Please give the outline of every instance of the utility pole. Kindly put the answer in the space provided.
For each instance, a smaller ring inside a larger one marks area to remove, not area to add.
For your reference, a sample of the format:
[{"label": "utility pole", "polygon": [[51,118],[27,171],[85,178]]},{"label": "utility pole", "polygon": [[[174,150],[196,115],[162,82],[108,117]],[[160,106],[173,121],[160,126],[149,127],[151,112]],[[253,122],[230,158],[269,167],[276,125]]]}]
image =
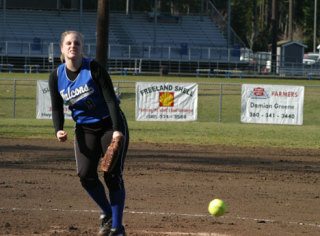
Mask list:
[{"label": "utility pole", "polygon": [[228,0],[228,19],[227,23],[228,21],[227,32],[227,47],[228,53],[227,51],[228,58],[227,56],[228,62],[228,69],[230,65],[230,53],[231,37],[231,5],[230,1],[232,0]]},{"label": "utility pole", "polygon": [[108,56],[108,45],[109,19],[109,1],[107,0],[98,0],[97,11],[96,34],[97,32],[96,47],[96,59],[100,64],[106,68],[109,66],[107,66]]},{"label": "utility pole", "polygon": [[278,10],[277,4],[277,0],[272,0],[272,15],[271,19],[272,31],[272,58],[271,71],[274,75],[276,73],[277,61],[277,29],[278,19],[277,8]]},{"label": "utility pole", "polygon": [[83,0],[80,0],[79,13],[79,29],[80,33],[82,31],[83,17]]},{"label": "utility pole", "polygon": [[289,20],[288,35],[291,42],[293,39],[293,20],[292,22],[293,18],[292,20],[293,16],[293,0],[289,0]]},{"label": "utility pole", "polygon": [[153,25],[154,34],[153,43],[154,47],[156,47],[157,37],[157,24],[158,14],[157,10],[158,2],[157,0],[154,0],[154,12],[153,10],[154,18],[154,27]]},{"label": "utility pole", "polygon": [[2,36],[4,41],[6,39],[6,24],[7,26],[6,19],[6,0],[3,0],[3,26],[4,26],[2,32]]},{"label": "utility pole", "polygon": [[316,35],[317,29],[317,0],[314,0],[314,26],[313,41],[313,51],[315,54],[316,50],[316,37],[317,33]]}]

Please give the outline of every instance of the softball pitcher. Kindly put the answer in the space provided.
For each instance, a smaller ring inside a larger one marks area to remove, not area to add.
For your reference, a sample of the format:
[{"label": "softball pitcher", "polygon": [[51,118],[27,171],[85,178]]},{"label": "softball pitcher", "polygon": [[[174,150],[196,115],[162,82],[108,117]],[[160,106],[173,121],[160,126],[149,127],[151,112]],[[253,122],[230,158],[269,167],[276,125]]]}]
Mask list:
[{"label": "softball pitcher", "polygon": [[[64,104],[68,106],[71,111],[72,117],[75,122],[75,137],[74,146],[77,172],[82,186],[96,204],[100,207],[101,211],[100,219],[101,223],[99,230],[98,235],[103,236],[118,236],[125,235],[125,229],[122,222],[125,199],[125,189],[123,177],[123,166],[128,146],[129,138],[128,129],[126,119],[120,108],[111,79],[106,70],[95,61],[84,57],[83,54],[83,47],[84,43],[82,34],[76,31],[67,31],[61,34],[60,44],[62,64],[50,74],[49,80],[49,84],[52,106],[52,115],[53,123],[57,139],[62,142],[67,140],[68,135],[64,128]],[[111,141],[111,140],[121,136],[123,141],[115,166],[108,172],[104,172],[104,181],[109,193],[109,199],[107,196],[104,185],[99,179],[98,170],[99,160],[106,151]]]}]

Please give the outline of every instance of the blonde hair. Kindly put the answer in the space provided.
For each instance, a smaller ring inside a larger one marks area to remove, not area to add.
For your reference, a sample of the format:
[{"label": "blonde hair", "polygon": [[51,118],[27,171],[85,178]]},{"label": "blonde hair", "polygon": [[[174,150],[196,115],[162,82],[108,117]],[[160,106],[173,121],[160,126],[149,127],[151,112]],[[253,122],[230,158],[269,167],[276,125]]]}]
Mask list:
[{"label": "blonde hair", "polygon": [[[83,34],[77,31],[69,30],[67,31],[65,31],[61,34],[60,39],[60,48],[62,47],[65,37],[70,34],[75,34],[79,37],[82,49],[83,49],[84,43],[84,38]],[[60,59],[62,63],[65,61],[65,58],[63,54],[61,52]],[[84,56],[83,54],[82,56]]]}]

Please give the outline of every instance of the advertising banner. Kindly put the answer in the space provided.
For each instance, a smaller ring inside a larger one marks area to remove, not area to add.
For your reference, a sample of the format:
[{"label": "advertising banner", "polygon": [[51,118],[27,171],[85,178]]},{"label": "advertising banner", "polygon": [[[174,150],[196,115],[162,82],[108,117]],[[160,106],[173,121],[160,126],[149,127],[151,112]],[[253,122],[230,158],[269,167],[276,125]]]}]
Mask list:
[{"label": "advertising banner", "polygon": [[303,125],[304,86],[271,85],[243,84],[242,87],[241,112],[241,122],[248,123],[282,124],[297,125]]},{"label": "advertising banner", "polygon": [[[50,92],[48,84],[48,81],[38,80],[37,83],[37,89],[36,118],[39,119],[51,119],[52,117],[52,108],[51,103]],[[72,119],[71,114],[71,113],[66,105],[64,108],[65,115],[65,119]]]},{"label": "advertising banner", "polygon": [[198,85],[195,83],[172,83],[150,82],[136,82],[136,120],[141,121],[192,121],[197,120],[198,92]]}]

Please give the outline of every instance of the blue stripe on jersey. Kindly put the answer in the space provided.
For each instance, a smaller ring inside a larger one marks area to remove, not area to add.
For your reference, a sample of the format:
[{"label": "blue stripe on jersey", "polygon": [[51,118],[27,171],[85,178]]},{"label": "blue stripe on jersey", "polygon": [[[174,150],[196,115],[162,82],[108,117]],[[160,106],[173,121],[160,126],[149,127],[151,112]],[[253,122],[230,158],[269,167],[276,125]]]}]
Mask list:
[{"label": "blue stripe on jersey", "polygon": [[59,92],[65,103],[69,108],[71,110],[73,119],[76,123],[81,124],[85,124],[94,123],[100,121],[105,118],[109,116],[109,112],[105,101],[103,95],[98,88],[93,80],[90,69],[90,64],[91,60],[84,58],[82,64],[80,72],[75,80],[71,81],[68,77],[66,71],[66,64],[61,64],[58,68],[58,88]]}]

